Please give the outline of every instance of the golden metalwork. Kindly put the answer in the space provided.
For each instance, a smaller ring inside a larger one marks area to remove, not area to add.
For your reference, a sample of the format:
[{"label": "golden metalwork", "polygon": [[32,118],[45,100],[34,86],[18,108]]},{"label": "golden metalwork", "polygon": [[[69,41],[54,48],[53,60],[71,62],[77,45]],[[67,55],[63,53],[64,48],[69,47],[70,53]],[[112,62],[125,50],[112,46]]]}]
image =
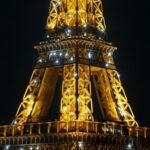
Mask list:
[{"label": "golden metalwork", "polygon": [[63,76],[62,91],[61,106],[61,110],[60,108],[61,115],[60,120],[63,121],[71,121],[76,120],[76,106],[75,108],[76,104],[76,91],[75,86],[76,88],[76,83],[75,72],[76,74],[75,68],[76,70],[75,65],[66,65],[68,66],[64,66],[63,72]]},{"label": "golden metalwork", "polygon": [[116,99],[116,104],[118,108],[118,110],[121,116],[123,117],[123,121],[124,121],[130,126],[138,126],[138,125],[137,121],[136,121],[133,113],[131,108],[129,104],[124,90],[121,84],[121,83],[118,72],[115,70],[110,70],[108,69],[107,71],[111,86],[112,87],[112,91],[114,95],[115,101]]},{"label": "golden metalwork", "polygon": [[100,106],[103,117],[106,120],[117,121],[121,121],[118,115],[116,108],[116,103],[113,98],[112,95],[111,89],[111,85],[110,85],[106,70],[107,69],[97,68],[97,71],[94,71],[92,74],[92,76],[93,78],[96,91],[99,104],[99,106]]},{"label": "golden metalwork", "polygon": [[90,69],[89,66],[83,65],[79,65],[78,68],[78,100],[77,98],[79,111],[79,116],[78,120],[85,121],[94,121],[93,112],[93,107],[91,95],[92,94],[91,91],[90,73]]},{"label": "golden metalwork", "polygon": [[[140,141],[141,139],[141,141],[150,136],[150,128],[131,127],[114,123],[97,122],[85,121],[71,121],[67,122],[65,121],[61,122],[57,121],[57,122],[32,123],[21,125],[10,125],[0,126],[0,146],[3,145],[7,144],[9,146],[18,147],[22,146],[28,149],[32,146],[32,147],[37,149],[37,145],[39,149],[42,148],[54,148],[54,149],[59,148],[63,150],[66,148],[70,149],[75,147],[76,148],[80,148],[84,149],[89,148],[90,150],[93,146],[93,150],[98,150],[97,146],[102,149],[107,150],[108,146],[111,148],[117,148],[122,147],[123,150],[126,149],[127,144],[131,141],[132,143],[134,138],[138,139],[133,142]],[[104,145],[103,141],[106,141],[109,140],[109,144]],[[146,143],[144,144],[148,144],[150,143]],[[136,147],[138,146],[137,144]],[[135,147],[134,145],[133,148]]]},{"label": "golden metalwork", "polygon": [[29,117],[34,107],[36,97],[40,87],[41,81],[42,76],[43,78],[44,70],[46,69],[34,69],[28,86],[27,87],[27,88],[23,97],[23,100],[20,105],[17,111],[15,119],[13,123],[16,124],[22,124],[28,121],[28,117]]},{"label": "golden metalwork", "polygon": [[[7,126],[0,126],[0,149],[8,149],[10,146],[18,150],[22,145],[25,149],[29,149],[32,145],[31,149],[52,150],[58,149],[65,150],[73,150],[77,149],[82,150],[98,150],[102,149],[106,150],[110,149],[115,150],[127,149],[127,144],[131,144],[128,146],[133,148],[144,145],[139,143],[141,141],[145,141],[145,147],[148,147],[150,136],[150,129],[137,127],[138,125],[128,101],[120,80],[113,58],[113,53],[117,48],[111,44],[102,40],[106,29],[105,20],[103,16],[102,0],[51,0],[50,3],[49,13],[46,26],[47,28],[47,40],[44,41],[35,46],[38,53],[38,59],[32,74],[30,81],[12,124]],[[49,121],[51,116],[53,116],[52,108],[56,110],[53,104],[57,103],[60,102],[60,109],[57,117],[53,118],[55,121]],[[97,103],[103,117],[94,118],[93,107],[94,102]],[[95,122],[96,119],[106,121],[104,122]],[[96,93],[92,94],[92,87]]]},{"label": "golden metalwork", "polygon": [[47,21],[47,29],[49,29],[53,30],[55,28],[64,28],[65,25],[74,27],[74,26],[78,25],[79,26],[87,26],[87,25],[95,27],[103,31],[106,29],[105,22],[103,15],[102,2],[101,0],[68,0],[70,1],[62,0],[51,0],[50,2],[49,15]]}]

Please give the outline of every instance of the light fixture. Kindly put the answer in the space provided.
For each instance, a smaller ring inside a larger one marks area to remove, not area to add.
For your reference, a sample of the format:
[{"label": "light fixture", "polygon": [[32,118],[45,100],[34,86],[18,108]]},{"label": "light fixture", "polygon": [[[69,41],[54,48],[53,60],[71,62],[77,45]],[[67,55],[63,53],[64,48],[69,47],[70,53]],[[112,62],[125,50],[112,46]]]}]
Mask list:
[{"label": "light fixture", "polygon": [[73,61],[73,57],[72,58],[71,56],[70,61]]},{"label": "light fixture", "polygon": [[68,29],[67,32],[70,33],[71,33],[71,29]]},{"label": "light fixture", "polygon": [[65,56],[65,57],[69,57],[67,56],[69,55],[66,51]]},{"label": "light fixture", "polygon": [[82,35],[87,36],[87,32],[83,32],[85,33]]},{"label": "light fixture", "polygon": [[35,85],[37,83],[37,79],[35,79],[33,81]]},{"label": "light fixture", "polygon": [[51,37],[47,34],[46,37],[49,38]]},{"label": "light fixture", "polygon": [[29,99],[32,98],[32,94],[29,94],[28,97]]},{"label": "light fixture", "polygon": [[14,122],[15,126],[17,123],[16,119]]},{"label": "light fixture", "polygon": [[92,55],[89,51],[88,56],[88,58],[91,59],[92,57]]},{"label": "light fixture", "polygon": [[71,14],[68,15],[70,19],[71,18],[74,16]]},{"label": "light fixture", "polygon": [[53,55],[56,56],[56,52],[54,52]]},{"label": "light fixture", "polygon": [[77,77],[79,75],[76,73],[74,73],[74,77]]},{"label": "light fixture", "polygon": [[121,116],[124,117],[124,112],[120,109],[122,108],[118,107],[118,111]]},{"label": "light fixture", "polygon": [[37,60],[39,61],[37,62],[42,63],[42,59],[41,58]]},{"label": "light fixture", "polygon": [[110,52],[109,51],[108,56],[111,56],[113,54]]},{"label": "light fixture", "polygon": [[59,57],[60,56],[64,55],[61,53],[63,52],[59,53]]},{"label": "light fixture", "polygon": [[86,28],[87,26],[87,24],[84,24],[83,27]]},{"label": "light fixture", "polygon": [[31,145],[29,149],[32,150],[33,150],[33,147]]},{"label": "light fixture", "polygon": [[58,58],[55,62],[58,64],[59,62]]},{"label": "light fixture", "polygon": [[54,54],[51,52],[50,55],[51,56]]},{"label": "light fixture", "polygon": [[67,106],[64,106],[63,109],[65,112],[67,110]]},{"label": "light fixture", "polygon": [[6,150],[8,150],[10,147],[10,145],[6,145]]},{"label": "light fixture", "polygon": [[102,29],[99,30],[102,32],[104,32],[104,30]]},{"label": "light fixture", "polygon": [[55,6],[57,5],[53,3],[54,4],[52,4],[54,8]]},{"label": "light fixture", "polygon": [[79,147],[83,147],[83,142],[78,142]]},{"label": "light fixture", "polygon": [[36,150],[39,150],[39,146],[38,147],[37,145]]},{"label": "light fixture", "polygon": [[120,74],[118,72],[117,77],[120,78]]},{"label": "light fixture", "polygon": [[58,5],[61,5],[61,1],[58,1]]},{"label": "light fixture", "polygon": [[108,67],[108,63],[106,63],[105,66]]},{"label": "light fixture", "polygon": [[132,146],[130,142],[127,146],[129,149],[133,147]]}]

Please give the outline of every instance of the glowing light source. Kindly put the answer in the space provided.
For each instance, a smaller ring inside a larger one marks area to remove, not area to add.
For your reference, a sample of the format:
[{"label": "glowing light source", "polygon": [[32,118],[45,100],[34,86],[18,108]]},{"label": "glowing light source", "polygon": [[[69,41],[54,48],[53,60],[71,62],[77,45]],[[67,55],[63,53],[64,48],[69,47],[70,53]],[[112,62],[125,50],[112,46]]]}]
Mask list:
[{"label": "glowing light source", "polygon": [[73,57],[72,58],[71,56],[70,61],[73,61]]},{"label": "glowing light source", "polygon": [[32,98],[32,94],[30,94],[29,93],[28,98]]},{"label": "glowing light source", "polygon": [[104,30],[102,29],[99,30],[102,32],[104,32]]},{"label": "glowing light source", "polygon": [[38,147],[37,145],[36,150],[39,150],[39,146]]},{"label": "glowing light source", "polygon": [[83,32],[85,33],[82,35],[87,36],[87,32]]},{"label": "glowing light source", "polygon": [[58,5],[61,5],[61,1],[58,1]]},{"label": "glowing light source", "polygon": [[10,147],[10,145],[6,145],[6,150],[8,150]]},{"label": "glowing light source", "polygon": [[107,63],[105,65],[107,68],[109,64]]},{"label": "glowing light source", "polygon": [[58,58],[55,62],[58,64],[59,62]]},{"label": "glowing light source", "polygon": [[33,147],[31,145],[29,149],[32,150],[33,150]]},{"label": "glowing light source", "polygon": [[15,126],[17,123],[16,119],[14,122]]},{"label": "glowing light source", "polygon": [[49,38],[51,37],[47,34],[46,37]]},{"label": "glowing light source", "polygon": [[108,63],[111,64],[111,60],[109,60]]},{"label": "glowing light source", "polygon": [[84,24],[83,27],[86,28],[87,26],[87,24]]},{"label": "glowing light source", "polygon": [[78,142],[79,147],[83,147],[83,142]]},{"label": "glowing light source", "polygon": [[61,53],[63,52],[59,53],[59,57],[60,56],[64,55]]},{"label": "glowing light source", "polygon": [[64,108],[63,106],[63,110],[66,111],[67,109],[66,105]]},{"label": "glowing light source", "polygon": [[92,55],[89,51],[88,56],[88,58],[91,59],[92,57]]},{"label": "glowing light source", "polygon": [[132,146],[130,142],[127,146],[128,148],[132,148]]},{"label": "glowing light source", "polygon": [[53,3],[54,4],[52,4],[54,8],[55,6],[57,5]]},{"label": "glowing light source", "polygon": [[40,63],[42,63],[42,59],[41,58],[37,61]]},{"label": "glowing light source", "polygon": [[120,74],[118,72],[117,77],[120,78]]},{"label": "glowing light source", "polygon": [[74,77],[77,77],[79,75],[76,73],[74,73]]},{"label": "glowing light source", "polygon": [[35,85],[37,83],[37,79],[35,79],[33,81]]},{"label": "glowing light source", "polygon": [[69,14],[69,18],[72,18],[74,16],[71,14]]},{"label": "glowing light source", "polygon": [[70,33],[71,33],[71,29],[68,29],[67,32]]},{"label": "glowing light source", "polygon": [[66,51],[65,56],[65,57],[69,57],[67,56],[69,55]]},{"label": "glowing light source", "polygon": [[118,111],[121,116],[124,117],[125,115],[123,111],[122,111],[120,107],[118,107]]},{"label": "glowing light source", "polygon": [[113,54],[110,52],[109,51],[108,56],[111,56]]}]

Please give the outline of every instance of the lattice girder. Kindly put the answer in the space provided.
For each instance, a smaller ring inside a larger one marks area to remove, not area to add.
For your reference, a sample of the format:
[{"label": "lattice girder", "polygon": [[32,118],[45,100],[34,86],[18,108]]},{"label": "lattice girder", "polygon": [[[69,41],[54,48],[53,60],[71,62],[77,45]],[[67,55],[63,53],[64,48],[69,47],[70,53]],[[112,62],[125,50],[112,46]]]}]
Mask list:
[{"label": "lattice girder", "polygon": [[[62,93],[61,103],[61,107],[60,112],[61,110],[61,115],[60,120],[63,121],[82,120],[80,121],[86,120],[87,121],[91,120],[92,121],[94,119],[92,114],[93,112],[93,106],[91,96],[91,90],[90,75],[90,71],[89,66],[86,66],[78,64],[78,70],[76,73],[76,64],[71,64],[73,65],[68,65],[64,66],[63,76]],[[77,92],[76,86],[78,86],[78,90]],[[77,110],[77,106],[78,108],[78,112],[76,112]],[[78,71],[78,75],[77,73]]]},{"label": "lattice girder", "polygon": [[66,26],[64,25],[70,26],[72,27],[77,25],[80,26],[85,26],[87,25],[92,26],[99,29],[103,31],[106,29],[105,20],[103,16],[102,1],[100,0],[92,0],[94,1],[88,0],[68,0],[70,1],[62,0],[51,0],[50,2],[49,15],[47,21],[47,29],[50,30],[48,29],[52,30],[56,28],[62,28]]},{"label": "lattice girder", "polygon": [[62,121],[67,121],[76,120],[76,94],[75,96],[76,92],[76,80],[75,75],[76,69],[75,65],[66,65],[68,66],[64,66],[63,73],[63,77],[62,90],[62,94],[60,110],[61,114],[60,119]]},{"label": "lattice girder", "polygon": [[90,73],[90,69],[89,66],[81,65],[79,65],[78,68],[78,102],[79,112],[79,116],[78,120],[85,121],[94,120],[93,113],[93,107],[91,95],[92,94],[91,91]]},{"label": "lattice girder", "polygon": [[32,112],[36,99],[37,94],[39,90],[42,78],[44,74],[45,69],[34,69],[28,86],[27,87],[27,88],[23,97],[23,99],[17,111],[15,119],[13,122],[13,124],[22,124],[26,122],[27,122],[28,118]]},{"label": "lattice girder", "polygon": [[111,70],[107,69],[107,71],[110,82],[113,94],[114,94],[114,97],[116,101],[117,108],[119,113],[123,119],[123,121],[127,123],[127,125],[132,126],[138,126],[138,124],[136,120],[135,121],[135,117],[129,104],[124,90],[121,83],[118,72],[116,71],[118,70]]},{"label": "lattice girder", "polygon": [[99,104],[99,106],[101,109],[101,110],[103,117],[104,120],[115,121],[121,121],[118,115],[116,108],[116,103],[113,98],[111,92],[111,85],[110,85],[106,70],[107,69],[101,68],[97,68],[97,71],[93,71],[92,73],[93,81],[94,79],[94,84],[96,91],[97,96]]}]

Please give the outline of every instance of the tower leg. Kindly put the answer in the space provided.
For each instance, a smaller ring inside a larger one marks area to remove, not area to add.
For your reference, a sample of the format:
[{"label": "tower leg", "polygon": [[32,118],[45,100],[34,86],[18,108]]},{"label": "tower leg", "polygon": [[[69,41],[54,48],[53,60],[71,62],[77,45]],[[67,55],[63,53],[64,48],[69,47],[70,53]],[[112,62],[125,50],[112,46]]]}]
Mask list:
[{"label": "tower leg", "polygon": [[[78,106],[78,120],[87,121],[91,121],[94,119],[92,113],[93,115],[93,106],[91,96],[91,88],[90,75],[90,71],[89,66],[82,65],[78,65],[78,75],[76,73],[76,66],[74,65],[66,65],[68,66],[64,66],[63,77],[62,91],[61,108],[61,116],[60,120],[67,121],[72,121],[77,119],[76,109],[76,102]],[[76,77],[78,76],[78,91],[76,91]],[[76,92],[78,92],[78,97],[76,97]]]},{"label": "tower leg", "polygon": [[127,123],[128,126],[138,126],[138,124],[136,120],[135,122],[135,118],[131,108],[129,104],[124,90],[121,84],[121,83],[118,72],[115,70],[113,70],[107,69],[107,72],[111,86],[113,95],[114,95],[114,99],[115,99],[118,111],[118,112],[123,119],[123,121]]},{"label": "tower leg", "polygon": [[101,68],[97,68],[97,70],[93,71],[92,74],[93,79],[95,88],[96,90],[97,97],[98,99],[99,105],[101,109],[102,114],[104,119],[109,120],[116,121],[120,121],[120,119],[117,113],[116,106],[116,104],[112,96],[111,90],[111,86],[109,82],[108,76],[106,70],[106,69]]},{"label": "tower leg", "polygon": [[81,65],[79,65],[78,70],[78,96],[79,94],[78,99],[79,115],[79,116],[78,120],[85,121],[92,121],[94,119],[93,116],[93,107],[91,95],[92,94],[91,91],[90,73],[90,70],[89,66]]},{"label": "tower leg", "polygon": [[72,65],[68,65],[64,66],[63,73],[63,77],[62,90],[62,94],[60,110],[61,114],[60,119],[62,121],[72,121],[76,120],[76,95],[75,97],[76,90],[75,89],[76,85],[75,70],[75,66],[74,64]]}]

